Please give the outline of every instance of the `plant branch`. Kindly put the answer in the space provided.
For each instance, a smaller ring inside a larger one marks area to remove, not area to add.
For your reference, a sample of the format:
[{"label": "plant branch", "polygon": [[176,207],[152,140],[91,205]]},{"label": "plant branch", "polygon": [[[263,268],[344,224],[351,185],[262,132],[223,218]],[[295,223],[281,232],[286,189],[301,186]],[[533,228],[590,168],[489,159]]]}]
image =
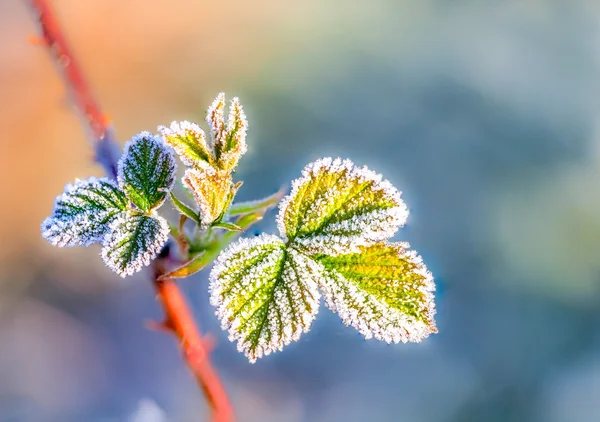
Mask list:
[{"label": "plant branch", "polygon": [[88,84],[84,77],[80,67],[61,29],[60,25],[47,0],[25,0],[28,4],[40,29],[43,44],[47,47],[58,69],[64,80],[68,93],[74,104],[77,112],[95,150],[95,161],[102,165],[108,175],[116,179],[117,173],[117,164],[120,154],[120,149],[114,141],[113,131],[92,94]]},{"label": "plant branch", "polygon": [[168,267],[163,267],[167,260],[155,260],[154,265],[154,285],[158,299],[162,302],[165,312],[165,320],[160,326],[173,334],[179,339],[184,358],[188,366],[192,371],[199,385],[202,389],[213,411],[215,422],[229,422],[234,420],[233,410],[226,391],[218,374],[210,362],[209,354],[211,348],[206,336],[202,337],[188,305],[182,293],[175,280],[171,279],[160,279],[161,275],[167,271]]},{"label": "plant branch", "polygon": [[[120,154],[120,150],[114,139],[114,134],[99,106],[95,100],[78,64],[74,57],[63,33],[60,25],[47,0],[25,0],[30,7],[41,31],[43,43],[49,50],[64,80],[66,87],[95,150],[95,160],[104,167],[107,174],[116,179],[117,173],[117,165]],[[201,336],[185,298],[175,281],[171,279],[159,280],[158,277],[167,272],[169,261],[169,248],[165,256],[157,258],[154,262],[155,272],[153,282],[157,295],[165,310],[165,321],[162,327],[173,333],[180,343],[186,362],[204,393],[212,409],[215,422],[231,422],[234,418],[232,406],[218,374],[210,362],[208,341]]]}]

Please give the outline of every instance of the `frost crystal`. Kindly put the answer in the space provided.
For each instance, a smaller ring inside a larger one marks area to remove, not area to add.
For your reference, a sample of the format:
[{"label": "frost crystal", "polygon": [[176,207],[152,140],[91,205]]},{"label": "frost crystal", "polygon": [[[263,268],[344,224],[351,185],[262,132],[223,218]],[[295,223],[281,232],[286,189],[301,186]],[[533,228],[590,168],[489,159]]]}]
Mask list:
[{"label": "frost crystal", "polygon": [[183,182],[193,195],[200,210],[200,218],[203,226],[205,227],[219,218],[225,210],[231,190],[233,185],[231,175],[228,171],[210,169],[187,169],[182,179]]},{"label": "frost crystal", "polygon": [[53,214],[42,223],[42,235],[54,245],[63,246],[88,245],[95,242],[102,242],[103,246],[101,255],[108,266],[123,277],[138,271],[159,253],[166,242],[169,234],[169,228],[166,220],[155,215],[153,210],[161,205],[174,183],[176,167],[173,155],[162,143],[159,139],[147,132],[142,132],[127,143],[118,167],[118,186],[109,179],[91,179],[67,186],[64,193],[57,198]]},{"label": "frost crystal", "polygon": [[101,255],[106,265],[122,277],[133,274],[149,264],[158,254],[167,242],[169,231],[168,222],[163,217],[141,214],[131,214],[123,211],[111,225],[111,230],[104,240]]},{"label": "frost crystal", "polygon": [[398,229],[405,223],[408,211],[397,190],[386,180],[382,180],[382,176],[364,167],[357,167],[349,160],[323,158],[307,166],[302,172],[303,176],[293,182],[291,192],[281,203],[278,218],[278,226],[281,236],[302,246],[308,251],[334,254],[387,239],[395,234]]},{"label": "frost crystal", "polygon": [[220,92],[207,111],[206,120],[210,128],[210,134],[211,140],[210,144],[206,141],[206,137],[203,131],[197,124],[186,121],[180,122],[172,122],[170,127],[159,126],[158,130],[162,135],[166,143],[173,148],[187,166],[204,169],[211,167],[217,170],[233,171],[242,155],[247,151],[246,136],[248,124],[242,107],[238,98],[234,98],[230,103],[227,123],[224,118],[225,106],[225,95]]},{"label": "frost crystal", "polygon": [[221,92],[208,109],[206,119],[211,129],[211,135],[213,143],[214,153],[218,167],[223,170],[231,170],[235,168],[240,158],[247,150],[246,135],[248,124],[242,107],[238,98],[234,98],[230,103],[228,121],[225,125],[224,116],[225,95]]},{"label": "frost crystal", "polygon": [[251,240],[243,239],[232,245],[219,256],[211,273],[210,282],[211,304],[217,308],[216,314],[221,321],[223,328],[229,330],[231,341],[237,341],[239,351],[243,351],[252,363],[262,356],[282,349],[285,345],[298,340],[301,334],[308,331],[318,311],[320,296],[317,286],[321,266],[309,258],[292,249],[287,249],[278,237],[270,235],[262,235]]},{"label": "frost crystal", "polygon": [[322,256],[317,258],[326,269],[324,277],[320,279],[320,286],[323,292],[327,306],[333,311],[337,313],[346,325],[351,325],[368,339],[372,337],[389,343],[408,342],[418,342],[433,332],[437,332],[434,319],[435,309],[433,299],[435,287],[431,273],[427,270],[419,256],[413,251],[408,250],[408,243],[398,243],[388,244],[380,243],[359,249],[361,252],[334,256]]},{"label": "frost crystal", "polygon": [[64,247],[71,247],[79,245],[88,246],[97,242],[101,242],[109,229],[109,225],[119,213],[127,207],[127,199],[114,182],[106,178],[92,178],[66,185],[64,192],[56,200],[52,215],[44,220],[41,226],[42,236],[55,246]]},{"label": "frost crystal", "polygon": [[211,142],[207,143],[205,134],[198,125],[186,121],[182,122],[173,122],[169,128],[162,126],[158,128],[167,144],[171,146],[189,168],[182,179],[187,188],[192,192],[200,211],[203,229],[223,216],[235,193],[234,186],[231,175],[240,158],[247,150],[246,139],[247,123],[246,118],[238,99],[234,98],[231,102],[227,122],[225,122],[225,95],[221,92],[207,110],[206,120],[209,125]]},{"label": "frost crystal", "polygon": [[207,111],[206,120],[210,128],[211,139],[212,139],[214,144],[222,144],[225,137],[224,106],[225,107],[225,93],[219,93]]},{"label": "frost crystal", "polygon": [[325,297],[327,306],[339,315],[343,322],[354,327],[367,338],[374,338],[388,342],[418,342],[435,331],[433,292],[435,288],[432,277],[419,256],[404,243],[385,243],[405,223],[408,212],[397,190],[380,176],[364,167],[356,167],[348,160],[325,158],[306,166],[302,177],[293,183],[292,193],[280,203],[278,226],[283,240],[275,236],[263,236],[250,240],[242,240],[231,246],[221,254],[211,274],[211,299],[224,328],[229,330],[231,340],[238,340],[238,350],[244,351],[251,361],[278,350],[308,330],[318,308],[320,290]]},{"label": "frost crystal", "polygon": [[212,150],[207,144],[204,132],[197,124],[186,121],[180,122],[172,122],[170,127],[159,126],[158,130],[161,134],[166,144],[172,147],[185,165],[193,167],[206,168],[214,164],[214,156]]},{"label": "frost crystal", "polygon": [[141,132],[126,143],[123,154],[118,164],[118,181],[120,187],[131,201],[141,210],[147,212],[162,205],[168,192],[173,186],[175,180],[176,166],[175,160],[172,154],[163,144],[159,138],[147,132]]}]

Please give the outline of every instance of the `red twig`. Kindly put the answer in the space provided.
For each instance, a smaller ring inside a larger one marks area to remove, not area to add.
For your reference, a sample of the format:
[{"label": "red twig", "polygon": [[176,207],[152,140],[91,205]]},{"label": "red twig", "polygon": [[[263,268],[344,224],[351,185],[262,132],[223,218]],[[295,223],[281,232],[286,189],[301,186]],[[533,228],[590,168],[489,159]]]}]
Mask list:
[{"label": "red twig", "polygon": [[[234,413],[227,394],[218,374],[210,362],[209,353],[212,346],[212,342],[209,337],[201,337],[198,328],[181,291],[174,279],[158,279],[162,271],[158,270],[155,275],[154,284],[157,295],[164,307],[166,316],[162,328],[174,333],[180,342],[184,358],[192,371],[199,385],[203,390],[208,402],[212,407],[215,422],[230,422],[234,420]],[[154,267],[159,269],[159,264]]]},{"label": "red twig", "polygon": [[41,31],[41,40],[48,48],[60,73],[63,77],[69,94],[71,98],[95,149],[95,160],[105,168],[107,174],[115,178],[117,173],[117,164],[120,153],[118,147],[113,140],[113,134],[106,117],[95,100],[79,66],[62,32],[61,27],[47,0],[27,0]]},{"label": "red twig", "polygon": [[[165,309],[165,322],[161,326],[175,335],[179,341],[187,364],[203,391],[212,409],[215,422],[231,422],[234,418],[232,406],[218,374],[209,360],[209,341],[201,336],[185,298],[174,280],[158,280],[158,276],[166,272],[169,259],[159,259],[154,262],[155,275],[153,283],[158,297]],[[112,130],[92,95],[88,85],[63,35],[60,25],[52,11],[47,0],[27,0],[41,29],[43,43],[47,46],[65,80],[65,84],[89,134],[96,153],[96,161],[104,167],[108,175],[116,179],[119,149],[113,138]]]}]

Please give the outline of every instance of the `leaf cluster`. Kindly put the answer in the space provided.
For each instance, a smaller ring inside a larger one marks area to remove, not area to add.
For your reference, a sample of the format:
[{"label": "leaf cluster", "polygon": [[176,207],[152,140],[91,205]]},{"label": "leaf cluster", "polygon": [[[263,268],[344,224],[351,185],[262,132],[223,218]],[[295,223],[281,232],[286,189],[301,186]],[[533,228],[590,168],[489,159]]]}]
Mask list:
[{"label": "leaf cluster", "polygon": [[[261,219],[267,210],[279,202],[284,192],[278,192],[261,200],[239,203],[232,202],[242,182],[233,182],[233,172],[246,149],[247,121],[237,97],[230,102],[228,116],[225,120],[225,97],[220,93],[207,111],[206,120],[210,129],[208,137],[197,124],[184,121],[158,127],[161,137],[145,132],[138,134],[127,143],[119,163],[117,181],[93,178],[69,184],[57,199],[51,215],[42,224],[42,234],[51,244],[62,247],[102,243],[101,256],[108,267],[123,277],[135,273],[155,259],[171,236],[179,246],[181,263],[162,277],[186,278],[215,261],[210,277],[210,300],[223,327],[252,362],[284,347],[309,330],[323,298],[326,306],[336,313],[346,325],[353,327],[366,337],[395,343],[421,340],[436,331],[433,278],[421,259],[406,242],[393,242],[389,240],[406,221],[408,211],[398,190],[380,175],[364,167],[358,167],[348,160],[324,158],[306,166],[301,177],[292,182],[292,191],[280,202],[277,223],[279,236],[264,234],[232,243],[239,234]],[[196,205],[188,205],[173,193],[177,169],[173,149],[186,168],[181,181]],[[180,215],[178,224],[170,223],[157,212],[168,196]]]}]

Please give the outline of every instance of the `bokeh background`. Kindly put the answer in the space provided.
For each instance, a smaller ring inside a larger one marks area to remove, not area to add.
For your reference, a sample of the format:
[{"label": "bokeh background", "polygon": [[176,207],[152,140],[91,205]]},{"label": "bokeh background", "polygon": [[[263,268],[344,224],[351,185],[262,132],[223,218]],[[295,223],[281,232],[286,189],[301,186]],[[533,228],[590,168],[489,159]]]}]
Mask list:
[{"label": "bokeh background", "polygon": [[[418,345],[388,345],[365,340],[323,307],[310,333],[284,351],[250,366],[227,340],[208,303],[206,272],[182,283],[203,330],[213,333],[219,342],[213,358],[232,396],[240,421],[579,422],[600,421],[600,4],[594,0],[421,0],[417,1],[369,0],[235,1],[55,0],[53,4],[101,104],[111,117],[121,143],[134,134],[177,119],[203,120],[204,110],[219,91],[240,96],[250,119],[249,150],[236,175],[245,182],[239,197],[245,200],[268,194],[295,177],[307,162],[322,156],[343,156],[378,170],[402,190],[411,211],[408,224],[398,235],[418,249],[436,277],[439,334]],[[189,422],[207,419],[207,406],[181,361],[172,337],[146,330],[143,321],[161,316],[146,273],[122,281],[101,264],[98,247],[58,250],[40,239],[39,225],[66,182],[102,173],[45,49],[26,42],[37,31],[22,1],[1,0],[0,15],[0,422]],[[275,232],[274,212],[261,223],[260,230]]]}]

